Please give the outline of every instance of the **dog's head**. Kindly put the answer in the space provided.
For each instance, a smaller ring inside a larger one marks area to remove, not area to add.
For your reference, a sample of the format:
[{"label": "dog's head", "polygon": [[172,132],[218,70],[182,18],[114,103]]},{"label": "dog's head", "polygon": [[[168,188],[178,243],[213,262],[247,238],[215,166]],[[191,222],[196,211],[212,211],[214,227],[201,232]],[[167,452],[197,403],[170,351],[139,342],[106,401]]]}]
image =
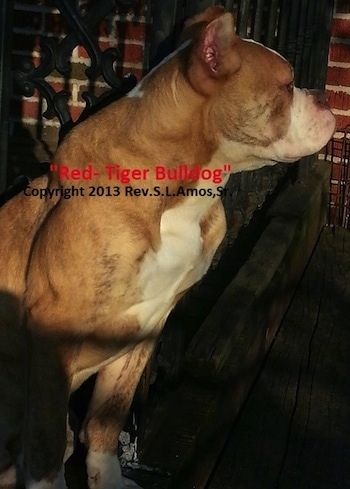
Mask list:
[{"label": "dog's head", "polygon": [[259,159],[288,162],[296,161],[301,157],[318,152],[328,141],[334,132],[335,121],[322,92],[295,88],[293,70],[288,61],[274,51],[250,40],[242,39],[235,34],[233,16],[219,7],[213,7],[190,20],[185,26],[182,41],[193,40],[189,48],[183,50],[184,75],[195,91],[208,98],[212,117],[222,150],[229,157],[230,152],[235,150],[238,144],[249,147],[251,153]]}]

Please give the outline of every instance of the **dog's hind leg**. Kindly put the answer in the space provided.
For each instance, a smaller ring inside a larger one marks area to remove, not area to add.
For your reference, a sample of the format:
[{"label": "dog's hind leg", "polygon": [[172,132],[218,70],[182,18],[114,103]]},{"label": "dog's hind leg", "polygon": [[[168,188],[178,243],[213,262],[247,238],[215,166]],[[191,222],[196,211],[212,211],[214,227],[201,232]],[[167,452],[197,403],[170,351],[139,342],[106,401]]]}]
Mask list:
[{"label": "dog's hind leg", "polygon": [[68,350],[64,344],[50,338],[36,334],[28,327],[27,394],[24,433],[24,470],[26,489],[66,489],[63,461],[66,445],[66,422],[70,385],[70,380],[67,374]]},{"label": "dog's hind leg", "polygon": [[154,340],[144,340],[131,351],[105,367],[99,372],[87,416],[84,433],[84,440],[88,449],[87,464],[89,489],[116,489],[139,488],[137,484],[123,477],[121,471],[117,453],[119,433],[122,429],[129,411],[130,406],[141,375],[154,349]]}]

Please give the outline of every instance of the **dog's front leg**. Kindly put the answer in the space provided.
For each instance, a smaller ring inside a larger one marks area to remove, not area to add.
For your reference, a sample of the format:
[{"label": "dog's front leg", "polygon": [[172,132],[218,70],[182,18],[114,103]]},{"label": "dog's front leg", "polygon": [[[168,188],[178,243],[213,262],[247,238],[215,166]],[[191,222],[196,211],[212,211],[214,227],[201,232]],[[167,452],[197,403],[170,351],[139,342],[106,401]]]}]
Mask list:
[{"label": "dog's front leg", "polygon": [[137,484],[132,481],[122,477],[117,451],[119,434],[123,427],[137,386],[141,375],[154,349],[154,340],[147,341],[145,340],[128,353],[102,369],[98,375],[85,426],[84,439],[88,449],[87,465],[89,489],[116,489],[139,488]]},{"label": "dog's front leg", "polygon": [[24,431],[24,473],[26,489],[66,489],[64,474],[63,460],[66,443],[66,419],[68,407],[69,391],[69,377],[66,372],[68,359],[65,355],[64,348],[53,339],[38,335],[28,329],[27,356],[27,384],[26,407]]}]

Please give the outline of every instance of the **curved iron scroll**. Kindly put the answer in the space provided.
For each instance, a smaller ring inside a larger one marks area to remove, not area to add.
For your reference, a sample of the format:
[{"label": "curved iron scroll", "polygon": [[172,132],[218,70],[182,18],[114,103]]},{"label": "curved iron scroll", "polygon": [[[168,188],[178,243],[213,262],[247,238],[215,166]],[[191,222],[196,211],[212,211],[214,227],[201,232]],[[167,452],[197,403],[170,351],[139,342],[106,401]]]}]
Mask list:
[{"label": "curved iron scroll", "polygon": [[[31,59],[24,59],[20,66],[14,74],[14,80],[21,94],[28,97],[33,96],[36,88],[47,103],[47,108],[43,116],[49,119],[58,116],[61,127],[59,137],[60,141],[72,127],[86,118],[90,114],[111,101],[119,98],[136,85],[136,76],[128,75],[122,78],[118,77],[113,67],[114,63],[121,60],[121,55],[118,49],[110,48],[102,52],[95,37],[91,33],[92,29],[100,23],[115,6],[115,0],[92,0],[87,15],[82,15],[75,3],[70,0],[55,0],[58,9],[72,31],[61,41],[50,38],[42,38],[40,44],[42,56],[40,65],[36,67]],[[111,88],[98,97],[86,91],[81,95],[86,105],[78,120],[74,124],[68,106],[69,94],[65,91],[56,92],[53,88],[45,79],[55,69],[63,76],[67,78],[71,72],[70,57],[73,50],[77,45],[82,45],[86,50],[92,63],[85,71],[87,78],[94,81],[100,75]],[[132,6],[137,0],[117,0],[123,6]]]}]

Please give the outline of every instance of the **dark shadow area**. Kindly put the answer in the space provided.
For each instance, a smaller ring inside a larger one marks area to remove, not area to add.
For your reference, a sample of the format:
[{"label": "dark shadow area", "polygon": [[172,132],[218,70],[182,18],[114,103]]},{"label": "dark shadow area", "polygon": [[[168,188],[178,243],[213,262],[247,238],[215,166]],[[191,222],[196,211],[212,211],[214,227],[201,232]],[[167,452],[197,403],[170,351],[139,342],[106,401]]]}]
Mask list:
[{"label": "dark shadow area", "polygon": [[350,486],[350,468],[348,462],[350,455],[350,429],[348,421],[350,413],[349,357],[347,352],[350,336],[348,325],[348,313],[350,305],[349,274],[349,251],[350,233],[338,228],[333,236],[331,228],[325,228],[258,378],[221,454],[207,489],[272,489],[344,489]]}]

